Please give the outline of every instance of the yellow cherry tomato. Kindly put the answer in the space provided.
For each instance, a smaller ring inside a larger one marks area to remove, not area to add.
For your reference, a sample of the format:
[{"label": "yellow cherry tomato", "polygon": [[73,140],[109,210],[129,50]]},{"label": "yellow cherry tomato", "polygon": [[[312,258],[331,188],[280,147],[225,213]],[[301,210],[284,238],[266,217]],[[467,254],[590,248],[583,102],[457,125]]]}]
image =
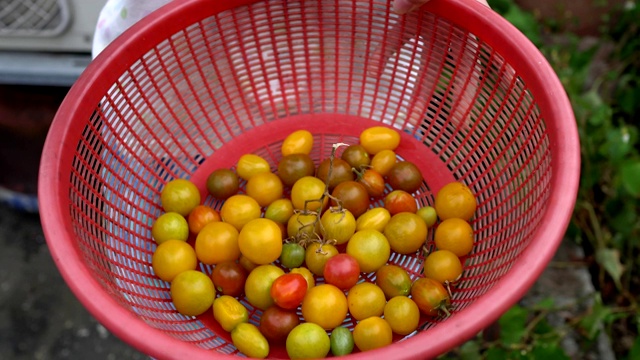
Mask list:
[{"label": "yellow cherry tomato", "polygon": [[196,253],[191,245],[184,241],[176,240],[168,240],[159,245],[154,252],[152,258],[152,267],[156,275],[162,280],[170,282],[179,274],[184,271],[196,269],[198,260],[196,256]]},{"label": "yellow cherry tomato", "polygon": [[246,307],[235,298],[228,295],[222,295],[214,300],[213,307],[213,314],[215,319],[222,327],[225,331],[230,332],[239,324],[248,322],[248,311]]},{"label": "yellow cherry tomato", "polygon": [[284,271],[280,268],[271,264],[266,265],[261,265],[252,270],[247,277],[245,284],[245,293],[247,301],[252,305],[264,311],[275,303],[270,293],[271,287],[276,278],[284,274]]},{"label": "yellow cherry tomato", "polygon": [[239,234],[238,230],[230,224],[223,222],[213,222],[206,225],[199,233],[196,237],[195,244],[195,251],[199,260],[205,264],[212,265],[227,261],[236,261],[240,256],[240,251],[238,238]]},{"label": "yellow cherry tomato", "polygon": [[261,208],[257,201],[248,195],[238,194],[230,197],[224,202],[220,210],[220,214],[223,221],[232,225],[238,230],[241,230],[245,224],[254,219],[260,218],[261,214]]},{"label": "yellow cherry tomato", "polygon": [[282,232],[280,226],[275,222],[269,219],[263,218],[258,218],[250,221],[240,230],[238,238],[238,243],[240,251],[245,257],[253,263],[259,265],[268,264],[275,261],[279,258],[282,251]]},{"label": "yellow cherry tomato", "polygon": [[248,357],[261,359],[267,357],[270,350],[268,341],[259,330],[258,327],[250,323],[239,323],[231,332],[231,338],[234,345],[239,351]]},{"label": "yellow cherry tomato", "polygon": [[258,155],[252,154],[245,154],[240,157],[237,163],[236,167],[236,171],[239,177],[245,180],[249,180],[253,175],[264,172],[269,172],[271,171],[269,163],[265,159]]},{"label": "yellow cherry tomato", "polygon": [[391,218],[391,216],[388,210],[382,207],[376,207],[371,209],[370,209],[358,217],[356,221],[356,231],[367,229],[371,229],[383,232],[385,227]]},{"label": "yellow cherry tomato", "polygon": [[377,316],[373,316],[360,321],[353,329],[353,336],[356,347],[362,351],[366,351],[371,350],[388,345],[392,343],[393,335],[392,330],[388,322],[382,318]]},{"label": "yellow cherry tomato", "polygon": [[380,175],[385,176],[388,174],[395,164],[397,160],[395,152],[391,150],[382,150],[373,156],[371,162],[371,166],[373,170],[377,171]]},{"label": "yellow cherry tomato", "polygon": [[168,182],[162,190],[160,197],[162,206],[165,212],[176,212],[186,217],[196,206],[200,205],[201,199],[200,193],[196,185],[189,180],[185,179],[175,179]]},{"label": "yellow cherry tomato", "polygon": [[214,285],[210,277],[203,273],[197,270],[187,270],[179,274],[172,280],[170,288],[171,298],[175,307],[179,313],[188,316],[197,316],[205,312],[212,306],[216,293]]},{"label": "yellow cherry tomato", "polygon": [[293,154],[309,154],[313,147],[313,135],[309,131],[305,130],[299,130],[295,131],[286,137],[282,144],[281,149],[282,155],[285,156]]},{"label": "yellow cherry tomato", "polygon": [[253,175],[247,182],[246,187],[246,194],[256,200],[260,206],[265,207],[269,205],[273,202],[281,198],[282,198],[284,186],[280,178],[276,174],[269,172],[264,172]]},{"label": "yellow cherry tomato", "polygon": [[330,330],[342,324],[347,315],[348,309],[347,300],[342,290],[330,284],[320,284],[308,290],[303,300],[301,307],[302,314],[305,320],[310,323],[314,323],[326,330]]},{"label": "yellow cherry tomato", "polygon": [[400,134],[395,130],[391,128],[383,126],[374,126],[364,130],[360,135],[360,143],[368,153],[374,155],[383,150],[389,150],[394,151],[398,146],[400,142]]}]

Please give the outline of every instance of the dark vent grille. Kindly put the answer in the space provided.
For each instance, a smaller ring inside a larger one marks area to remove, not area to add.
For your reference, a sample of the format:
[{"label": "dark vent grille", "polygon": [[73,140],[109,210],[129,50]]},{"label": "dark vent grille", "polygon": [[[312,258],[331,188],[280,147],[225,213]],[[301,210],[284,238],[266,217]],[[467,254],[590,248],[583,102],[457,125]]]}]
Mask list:
[{"label": "dark vent grille", "polygon": [[0,36],[43,36],[43,37],[59,35],[68,25],[70,21],[69,7],[66,0],[0,0]]}]

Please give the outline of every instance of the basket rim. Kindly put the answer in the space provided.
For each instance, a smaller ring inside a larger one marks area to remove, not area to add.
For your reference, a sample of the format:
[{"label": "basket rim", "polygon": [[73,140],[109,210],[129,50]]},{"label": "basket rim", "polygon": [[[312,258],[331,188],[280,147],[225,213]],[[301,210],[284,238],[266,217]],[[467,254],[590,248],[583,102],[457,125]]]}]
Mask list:
[{"label": "basket rim", "polygon": [[[541,114],[551,114],[566,121],[552,123],[547,129],[550,140],[555,149],[552,164],[554,170],[550,182],[550,198],[540,223],[550,225],[540,227],[532,237],[551,240],[533,242],[526,248],[507,274],[498,281],[490,291],[441,324],[394,345],[363,353],[348,355],[352,360],[376,357],[403,359],[434,357],[460,344],[497,320],[504,311],[522,298],[544,270],[559,246],[570,220],[571,212],[576,200],[580,174],[580,145],[572,108],[565,91],[553,69],[535,46],[511,24],[492,10],[473,0],[432,0],[418,11],[427,11],[458,25],[464,24],[465,28],[493,47],[499,53],[508,53],[510,62],[520,69],[519,73],[528,86],[537,96]],[[41,208],[41,224],[53,259],[70,289],[88,311],[111,332],[140,351],[159,359],[226,359],[230,356],[200,348],[172,337],[152,327],[118,304],[91,274],[73,240],[75,237],[68,208],[63,206],[68,200],[68,175],[72,158],[64,155],[75,151],[75,144],[70,144],[64,139],[80,137],[82,126],[77,126],[93,112],[93,106],[113,83],[112,79],[127,69],[129,64],[119,59],[138,58],[165,37],[159,34],[174,33],[188,26],[186,14],[196,14],[203,18],[231,8],[257,2],[260,0],[240,0],[232,2],[208,2],[204,10],[201,6],[202,0],[172,1],[134,25],[112,43],[90,64],[70,90],[53,121],[43,149],[40,166],[38,192]],[[106,69],[115,75],[103,76]]]}]

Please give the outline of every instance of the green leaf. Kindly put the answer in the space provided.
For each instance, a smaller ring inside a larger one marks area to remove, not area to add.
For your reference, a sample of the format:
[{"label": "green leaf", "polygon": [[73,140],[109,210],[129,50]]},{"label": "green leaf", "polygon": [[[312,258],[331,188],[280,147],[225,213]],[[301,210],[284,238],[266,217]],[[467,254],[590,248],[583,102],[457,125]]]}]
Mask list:
[{"label": "green leaf", "polygon": [[640,336],[637,336],[635,339],[631,348],[628,355],[628,359],[640,359]]},{"label": "green leaf", "polygon": [[546,310],[550,310],[554,308],[556,306],[555,301],[553,297],[546,297],[538,302],[535,306],[536,309]]},{"label": "green leaf", "polygon": [[596,260],[605,270],[613,279],[618,289],[622,288],[620,281],[622,274],[625,269],[623,265],[620,260],[620,251],[616,249],[606,248],[600,248],[596,250]]},{"label": "green leaf", "polygon": [[480,346],[477,341],[468,341],[459,347],[458,358],[462,360],[474,360],[480,358]]},{"label": "green leaf", "polygon": [[559,341],[553,344],[544,342],[546,343],[535,344],[537,345],[532,349],[531,354],[531,359],[559,360],[569,360],[570,358],[559,345]]},{"label": "green leaf", "polygon": [[640,197],[640,163],[639,159],[634,161],[625,163],[621,166],[620,171],[621,176],[623,185],[628,192],[633,196]]},{"label": "green leaf", "polygon": [[508,345],[520,343],[525,333],[526,324],[528,319],[528,311],[526,308],[516,305],[503,314],[499,320],[500,330],[500,337],[503,343]]},{"label": "green leaf", "polygon": [[510,352],[502,348],[494,347],[490,347],[487,351],[485,355],[485,359],[488,360],[499,360],[510,359],[513,358],[509,356]]},{"label": "green leaf", "polygon": [[635,140],[632,136],[630,129],[626,126],[621,126],[623,127],[610,129],[607,133],[608,155],[612,161],[620,161],[633,149]]},{"label": "green leaf", "polygon": [[583,317],[580,321],[580,326],[590,340],[594,340],[598,334],[604,323],[606,319],[611,313],[611,309],[602,303],[602,300],[599,294],[597,294],[594,299],[594,303],[589,314]]}]

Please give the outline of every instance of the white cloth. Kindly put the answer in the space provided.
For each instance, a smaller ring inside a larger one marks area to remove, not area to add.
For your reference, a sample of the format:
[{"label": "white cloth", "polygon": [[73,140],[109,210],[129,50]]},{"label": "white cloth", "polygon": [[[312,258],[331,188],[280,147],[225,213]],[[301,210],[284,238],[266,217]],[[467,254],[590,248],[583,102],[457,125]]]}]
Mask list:
[{"label": "white cloth", "polygon": [[92,57],[94,58],[110,43],[132,25],[162,6],[170,2],[172,0],[108,0],[99,15],[92,45]]}]

